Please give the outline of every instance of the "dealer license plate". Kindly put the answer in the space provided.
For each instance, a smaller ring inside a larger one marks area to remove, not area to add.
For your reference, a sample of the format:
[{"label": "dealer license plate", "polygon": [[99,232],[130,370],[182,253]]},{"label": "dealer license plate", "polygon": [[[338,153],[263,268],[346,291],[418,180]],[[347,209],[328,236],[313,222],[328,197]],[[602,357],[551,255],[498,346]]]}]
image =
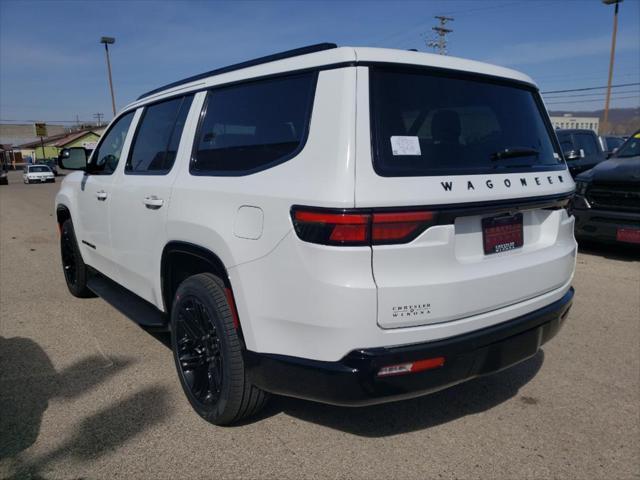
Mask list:
[{"label": "dealer license plate", "polygon": [[490,217],[482,219],[483,238],[484,254],[492,254],[512,250],[523,246],[523,218],[522,213],[517,213],[513,215]]},{"label": "dealer license plate", "polygon": [[640,244],[640,229],[624,228],[618,228],[616,235],[616,240],[621,242],[632,243]]}]

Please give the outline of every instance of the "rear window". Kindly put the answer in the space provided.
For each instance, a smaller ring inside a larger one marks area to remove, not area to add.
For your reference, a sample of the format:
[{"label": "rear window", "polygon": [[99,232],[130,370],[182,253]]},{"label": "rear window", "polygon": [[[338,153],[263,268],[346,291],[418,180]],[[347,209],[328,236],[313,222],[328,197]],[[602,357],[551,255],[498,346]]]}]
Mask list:
[{"label": "rear window", "polygon": [[574,143],[576,148],[584,150],[586,156],[596,156],[600,151],[596,138],[595,134],[583,133],[574,133]]},{"label": "rear window", "polygon": [[190,173],[200,175],[245,175],[272,167],[296,155],[303,147],[309,125],[317,74],[312,72],[303,74],[257,81],[211,90],[206,97],[204,114],[197,135]]},{"label": "rear window", "polygon": [[382,176],[417,176],[559,169],[563,168],[559,150],[554,144],[536,92],[513,82],[498,82],[483,78],[413,69],[372,68],[370,72],[371,110],[375,171]]}]

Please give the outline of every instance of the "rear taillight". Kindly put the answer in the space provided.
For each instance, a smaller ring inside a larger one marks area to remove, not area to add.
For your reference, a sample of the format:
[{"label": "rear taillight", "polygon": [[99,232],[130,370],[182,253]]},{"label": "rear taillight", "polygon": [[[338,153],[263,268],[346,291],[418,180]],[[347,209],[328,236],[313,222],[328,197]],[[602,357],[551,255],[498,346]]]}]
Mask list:
[{"label": "rear taillight", "polygon": [[384,244],[405,243],[414,239],[427,228],[435,223],[436,216],[434,212],[424,211],[390,211],[378,212],[370,210],[347,210],[307,209],[303,207],[295,207],[292,211],[292,217],[295,229],[299,238],[305,241],[327,245],[348,246],[363,246]]},{"label": "rear taillight", "polygon": [[299,238],[309,242],[330,245],[337,245],[352,246],[369,244],[370,224],[371,215],[367,214],[339,212],[326,210],[322,211],[295,209],[292,212],[294,226]]},{"label": "rear taillight", "polygon": [[400,212],[378,213],[373,213],[372,234],[372,239],[374,244],[396,243],[403,243],[414,239],[434,222],[435,216],[434,212],[420,211],[413,212]]}]

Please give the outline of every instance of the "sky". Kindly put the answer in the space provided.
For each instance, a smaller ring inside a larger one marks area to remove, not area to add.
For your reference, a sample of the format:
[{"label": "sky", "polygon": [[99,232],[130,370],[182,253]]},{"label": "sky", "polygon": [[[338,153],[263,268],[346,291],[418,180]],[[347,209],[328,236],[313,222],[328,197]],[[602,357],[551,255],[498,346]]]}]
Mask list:
[{"label": "sky", "polygon": [[[176,1],[28,1],[0,0],[0,122],[55,122],[94,121],[94,113],[104,113],[106,121],[112,116],[104,50],[98,39],[102,36],[114,36],[117,42],[110,49],[117,109],[122,108],[144,92],[194,74],[241,61],[318,42],[333,42],[339,45],[383,47],[432,51],[425,46],[435,22],[433,15],[451,15],[456,19],[450,23],[449,54],[505,66],[528,73],[544,91],[606,86],[614,9],[598,0],[442,0],[416,1],[236,1],[232,2]],[[640,0],[625,0],[621,5],[613,84],[640,83]],[[604,89],[544,95],[549,110],[594,110],[604,108]],[[612,107],[640,107],[640,85],[613,88]]]}]

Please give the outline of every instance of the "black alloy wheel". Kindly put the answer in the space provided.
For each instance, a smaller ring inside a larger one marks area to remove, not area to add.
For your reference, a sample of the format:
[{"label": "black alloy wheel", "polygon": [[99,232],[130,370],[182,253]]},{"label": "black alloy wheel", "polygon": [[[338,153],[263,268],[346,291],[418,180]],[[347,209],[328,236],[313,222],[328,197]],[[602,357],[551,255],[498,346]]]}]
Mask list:
[{"label": "black alloy wheel", "polygon": [[75,287],[77,279],[77,268],[76,257],[74,249],[74,240],[71,236],[72,232],[68,229],[63,229],[61,233],[61,253],[63,269],[67,284]]},{"label": "black alloy wheel", "polygon": [[95,295],[87,286],[88,274],[88,270],[83,260],[79,250],[73,226],[71,219],[67,219],[62,225],[60,231],[60,245],[62,265],[66,284],[71,294],[77,297],[82,298],[94,297]]},{"label": "black alloy wheel", "polygon": [[264,406],[268,399],[268,394],[254,386],[247,377],[244,366],[242,341],[232,312],[233,306],[229,304],[230,290],[220,278],[210,273],[202,273],[189,277],[180,284],[174,296],[171,312],[172,350],[181,385],[193,409],[206,420],[217,425],[229,425],[254,414]]},{"label": "black alloy wheel", "polygon": [[177,355],[181,375],[196,400],[204,406],[212,406],[219,400],[223,381],[223,359],[219,336],[211,315],[206,306],[195,296],[189,296],[182,299],[179,307],[175,333],[177,341]]}]

